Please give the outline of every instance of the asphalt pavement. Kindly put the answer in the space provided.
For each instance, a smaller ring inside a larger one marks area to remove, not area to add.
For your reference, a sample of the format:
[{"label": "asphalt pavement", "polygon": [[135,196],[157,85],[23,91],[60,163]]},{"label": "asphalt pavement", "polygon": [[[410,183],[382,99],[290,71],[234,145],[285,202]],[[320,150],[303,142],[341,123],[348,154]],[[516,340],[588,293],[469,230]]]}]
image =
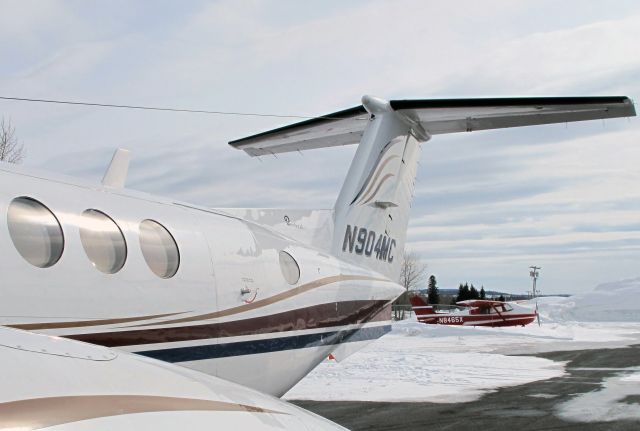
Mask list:
[{"label": "asphalt pavement", "polygon": [[[373,431],[402,430],[515,430],[519,431],[562,430],[599,431],[640,430],[640,420],[625,420],[590,422],[564,420],[558,414],[563,404],[581,395],[602,389],[605,379],[622,375],[627,369],[640,366],[640,345],[623,348],[542,353],[537,356],[557,361],[565,361],[567,374],[561,377],[502,389],[488,394],[473,402],[459,403],[339,402],[293,401],[297,405],[323,416],[354,431],[363,430]],[[640,382],[636,394],[631,394],[618,401],[640,412]]]}]

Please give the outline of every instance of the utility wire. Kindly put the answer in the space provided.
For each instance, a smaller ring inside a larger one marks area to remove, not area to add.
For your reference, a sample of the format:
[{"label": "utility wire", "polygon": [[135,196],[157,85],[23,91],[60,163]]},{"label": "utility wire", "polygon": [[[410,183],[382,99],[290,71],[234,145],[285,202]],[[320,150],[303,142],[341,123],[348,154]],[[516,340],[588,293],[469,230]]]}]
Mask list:
[{"label": "utility wire", "polygon": [[296,115],[270,114],[261,113],[239,112],[204,110],[161,107],[115,104],[100,103],[77,101],[46,99],[24,98],[18,97],[0,96],[0,100],[43,103],[86,106],[110,108],[162,111],[175,112],[221,115],[248,116],[263,117],[306,119],[317,119],[315,118],[340,120],[345,118],[326,116],[321,116],[315,117]]}]

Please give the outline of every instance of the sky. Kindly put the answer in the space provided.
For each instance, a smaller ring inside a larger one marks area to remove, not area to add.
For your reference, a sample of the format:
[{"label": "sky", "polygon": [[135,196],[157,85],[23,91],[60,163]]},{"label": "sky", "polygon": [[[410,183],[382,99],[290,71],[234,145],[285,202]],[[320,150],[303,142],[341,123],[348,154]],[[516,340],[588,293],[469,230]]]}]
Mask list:
[{"label": "sky", "polygon": [[[636,1],[431,1],[427,0],[349,1],[104,1],[0,0],[0,96],[55,99],[285,115],[316,116],[358,105],[364,93],[389,99],[511,96],[625,95],[640,101],[640,4]],[[633,118],[437,136],[424,145],[408,236],[409,248],[419,254],[442,287],[456,287],[461,281],[511,293],[530,290],[529,265],[542,266],[539,287],[542,293],[579,293],[605,282],[640,276],[640,120]],[[212,207],[332,208],[356,146],[316,150],[255,159],[229,147],[226,142],[293,122],[287,118],[167,113],[0,101],[0,115],[10,120],[26,150],[24,165],[99,181],[115,148],[125,147],[134,153],[127,187]]]}]

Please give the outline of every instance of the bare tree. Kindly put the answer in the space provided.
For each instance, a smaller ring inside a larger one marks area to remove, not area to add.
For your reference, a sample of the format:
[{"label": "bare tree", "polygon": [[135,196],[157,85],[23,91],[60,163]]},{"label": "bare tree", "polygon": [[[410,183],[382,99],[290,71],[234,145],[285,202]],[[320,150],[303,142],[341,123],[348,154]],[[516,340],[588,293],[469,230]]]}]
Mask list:
[{"label": "bare tree", "polygon": [[407,291],[412,290],[416,290],[426,283],[427,277],[427,266],[416,252],[410,252],[405,250],[403,254],[403,259],[400,276],[400,283],[404,286]]},{"label": "bare tree", "polygon": [[19,144],[17,137],[15,135],[15,128],[12,126],[10,121],[5,121],[4,116],[0,122],[0,161],[18,164],[24,159],[24,145]]},{"label": "bare tree", "polygon": [[404,319],[405,310],[410,304],[408,299],[409,291],[417,290],[424,286],[427,280],[427,264],[423,262],[419,255],[414,252],[409,252],[406,248],[403,254],[403,258],[400,275],[400,284],[404,286],[405,292],[395,302],[395,316],[396,320],[400,320]]}]

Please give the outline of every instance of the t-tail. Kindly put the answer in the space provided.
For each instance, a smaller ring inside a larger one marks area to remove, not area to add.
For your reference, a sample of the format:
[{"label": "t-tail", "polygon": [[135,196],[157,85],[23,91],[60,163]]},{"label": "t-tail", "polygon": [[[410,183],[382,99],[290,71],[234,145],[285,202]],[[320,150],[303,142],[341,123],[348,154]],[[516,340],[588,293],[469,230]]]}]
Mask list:
[{"label": "t-tail", "polygon": [[[635,116],[634,104],[626,97],[539,97],[472,99],[398,100],[387,101],[366,95],[359,106],[231,142],[233,146],[255,156],[359,143],[357,150],[333,210],[323,218],[322,226],[289,222],[291,212],[276,213],[276,220],[283,216],[287,222],[283,230],[296,236],[295,227],[310,230],[306,235],[299,235],[301,239],[328,250],[339,258],[374,270],[394,280],[399,278],[403,250],[406,242],[408,222],[421,146],[434,135],[450,133],[587,120]],[[310,213],[303,213],[299,220],[312,220]]]},{"label": "t-tail", "polygon": [[335,225],[332,244],[332,253],[345,260],[369,267],[395,280],[399,278],[410,210],[420,154],[420,142],[428,140],[430,136],[423,130],[419,131],[413,127],[411,122],[395,111],[387,101],[365,96],[362,101],[370,117],[334,208]]}]

